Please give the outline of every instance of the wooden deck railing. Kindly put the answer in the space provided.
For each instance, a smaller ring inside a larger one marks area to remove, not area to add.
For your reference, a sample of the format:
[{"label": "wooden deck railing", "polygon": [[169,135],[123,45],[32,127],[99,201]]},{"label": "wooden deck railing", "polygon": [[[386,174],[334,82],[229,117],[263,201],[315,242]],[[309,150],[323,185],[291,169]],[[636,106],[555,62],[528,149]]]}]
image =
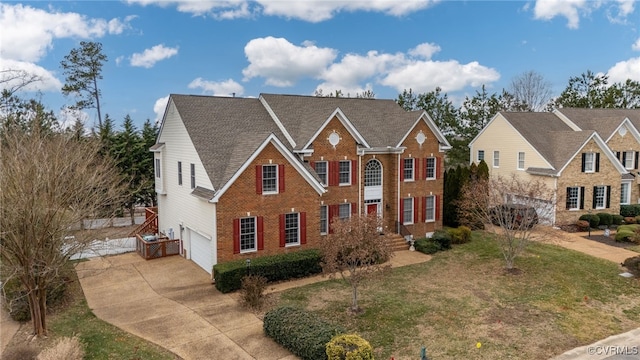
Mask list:
[{"label": "wooden deck railing", "polygon": [[146,260],[180,254],[180,239],[170,239],[162,234],[159,235],[157,240],[149,241],[145,241],[141,234],[136,234],[136,252]]},{"label": "wooden deck railing", "polygon": [[141,224],[132,231],[129,235],[131,236],[135,236],[139,234],[153,234],[158,233],[158,222],[157,207],[145,208],[145,222]]}]

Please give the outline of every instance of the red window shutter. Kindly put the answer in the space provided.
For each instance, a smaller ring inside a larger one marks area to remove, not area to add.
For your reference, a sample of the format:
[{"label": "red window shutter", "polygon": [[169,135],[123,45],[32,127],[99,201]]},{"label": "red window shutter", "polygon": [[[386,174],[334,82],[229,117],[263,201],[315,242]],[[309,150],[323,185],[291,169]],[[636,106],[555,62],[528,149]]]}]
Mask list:
[{"label": "red window shutter", "polygon": [[357,160],[352,160],[351,163],[351,184],[353,185],[357,185],[358,172],[357,169]]},{"label": "red window shutter", "polygon": [[240,220],[236,218],[236,219],[233,220],[233,253],[235,254],[240,253],[240,241],[239,237],[240,227]]},{"label": "red window shutter", "polygon": [[435,219],[436,221],[440,220],[440,196],[436,195],[434,199],[435,202],[434,207],[435,205]]},{"label": "red window shutter", "polygon": [[404,181],[404,168],[405,158],[401,158],[400,164],[399,165],[400,181]]},{"label": "red window shutter", "polygon": [[440,157],[436,157],[435,159],[436,165],[435,163],[436,171],[435,178],[438,179],[442,178],[441,177],[442,162],[442,158]]},{"label": "red window shutter", "polygon": [[309,161],[309,163],[310,167],[314,169],[315,171],[315,162],[313,161]]},{"label": "red window shutter", "polygon": [[264,225],[263,218],[262,216],[258,216],[257,218],[256,216],[257,228],[257,249],[260,250],[264,250]]},{"label": "red window shutter", "polygon": [[357,205],[354,201],[354,203],[351,203],[351,214],[353,215],[357,215],[358,212]]},{"label": "red window shutter", "polygon": [[420,198],[418,197],[414,197],[413,200],[413,208],[414,206],[413,213],[414,217],[413,221],[414,223],[418,223],[419,219],[418,215],[419,203]]},{"label": "red window shutter", "polygon": [[262,194],[262,166],[260,165],[256,165],[256,193],[258,194]]},{"label": "red window shutter", "polygon": [[280,230],[279,228],[280,242],[280,247],[285,247],[285,214],[280,214],[279,217],[279,224]]},{"label": "red window shutter", "polygon": [[399,220],[400,224],[403,224],[404,222],[404,201],[401,197],[400,201],[399,212]]},{"label": "red window shutter", "polygon": [[337,161],[330,161],[329,163],[329,167],[328,172],[329,172],[328,176],[329,180],[329,186],[337,186],[338,184],[339,172],[339,166]]},{"label": "red window shutter", "polygon": [[306,228],[306,212],[301,212],[300,214],[299,212],[300,232],[300,242],[301,244],[305,244],[307,243],[306,234],[307,229]]},{"label": "red window shutter", "polygon": [[284,164],[279,164],[278,167],[278,189],[279,193],[281,193],[285,191],[285,168]]},{"label": "red window shutter", "polygon": [[427,197],[422,197],[422,214],[421,221],[424,222],[426,221],[426,211]]}]

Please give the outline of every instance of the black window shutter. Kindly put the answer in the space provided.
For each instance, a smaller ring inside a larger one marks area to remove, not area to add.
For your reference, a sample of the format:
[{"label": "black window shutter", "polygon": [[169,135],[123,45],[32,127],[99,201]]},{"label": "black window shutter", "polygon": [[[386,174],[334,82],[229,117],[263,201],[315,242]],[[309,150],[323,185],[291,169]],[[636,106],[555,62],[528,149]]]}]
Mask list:
[{"label": "black window shutter", "polygon": [[569,210],[570,208],[570,187],[567,187],[566,190],[566,209]]},{"label": "black window shutter", "polygon": [[592,209],[595,209],[596,207],[596,192],[597,188],[595,185],[593,188],[592,205]]},{"label": "black window shutter", "polygon": [[622,159],[621,164],[622,162],[623,166],[627,166],[625,165],[626,163],[626,159],[627,155],[626,157],[627,153],[626,152],[622,152]]},{"label": "black window shutter", "polygon": [[582,166],[581,171],[584,172],[585,172],[585,167],[586,153],[582,153]]},{"label": "black window shutter", "polygon": [[616,154],[617,159],[620,161],[622,161],[621,158],[621,152],[619,151],[617,151]]},{"label": "black window shutter", "polygon": [[638,169],[639,152],[637,151],[636,150],[635,154],[634,169]]},{"label": "black window shutter", "polygon": [[607,186],[606,191],[606,208],[610,208],[610,200],[611,190],[611,186]]},{"label": "black window shutter", "polygon": [[584,201],[585,189],[584,187],[580,187],[580,209],[584,209]]},{"label": "black window shutter", "polygon": [[595,156],[595,172],[599,172],[600,162],[600,153],[596,153]]}]

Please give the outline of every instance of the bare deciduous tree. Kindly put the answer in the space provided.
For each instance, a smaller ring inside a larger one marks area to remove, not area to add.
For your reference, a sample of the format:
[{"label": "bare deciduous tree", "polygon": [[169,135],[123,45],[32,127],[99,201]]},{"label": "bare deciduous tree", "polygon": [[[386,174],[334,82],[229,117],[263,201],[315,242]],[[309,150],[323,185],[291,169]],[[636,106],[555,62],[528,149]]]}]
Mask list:
[{"label": "bare deciduous tree", "polygon": [[517,101],[526,105],[529,111],[542,111],[547,105],[552,95],[552,87],[550,82],[544,79],[542,75],[532,70],[531,71],[527,71],[515,77],[511,80],[509,92],[514,96]]},{"label": "bare deciduous tree", "polygon": [[484,224],[486,230],[494,234],[504,258],[507,271],[513,271],[515,259],[519,256],[530,242],[533,232],[540,229],[539,224],[551,224],[554,205],[554,192],[540,180],[524,180],[516,176],[506,177],[495,176],[488,179],[479,179],[470,181],[463,186],[458,204],[461,223],[467,225]]},{"label": "bare deciduous tree", "polygon": [[322,272],[332,277],[339,273],[342,277],[352,288],[352,301],[351,310],[355,313],[360,311],[358,303],[358,289],[365,281],[381,274],[391,266],[383,263],[393,256],[389,241],[389,235],[379,234],[382,227],[381,219],[375,215],[354,215],[350,218],[342,220],[335,217],[331,224],[332,232],[327,238],[321,241],[320,248],[323,255]]},{"label": "bare deciduous tree", "polygon": [[27,294],[34,334],[46,336],[47,290],[53,285],[58,284],[61,271],[72,255],[86,248],[91,239],[87,232],[79,232],[70,237],[70,229],[84,218],[95,214],[113,204],[118,204],[122,193],[118,173],[111,163],[98,155],[100,147],[89,139],[76,139],[68,134],[39,131],[36,126],[31,132],[4,130],[0,139],[0,252],[4,282],[16,278]]}]

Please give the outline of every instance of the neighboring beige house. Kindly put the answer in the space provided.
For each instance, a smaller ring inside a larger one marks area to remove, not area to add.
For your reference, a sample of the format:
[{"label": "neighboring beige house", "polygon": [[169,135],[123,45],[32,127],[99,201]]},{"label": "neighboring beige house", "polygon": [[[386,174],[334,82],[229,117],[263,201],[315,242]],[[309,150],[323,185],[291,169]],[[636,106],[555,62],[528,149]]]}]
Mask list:
[{"label": "neighboring beige house", "polygon": [[640,202],[638,171],[640,147],[640,110],[612,109],[581,109],[565,108],[549,113],[517,112],[499,112],[470,144],[470,162],[485,160],[492,175],[507,176],[514,174],[525,179],[540,179],[556,192],[551,222],[560,225],[574,222],[583,214],[589,212],[619,213],[620,205]]}]

